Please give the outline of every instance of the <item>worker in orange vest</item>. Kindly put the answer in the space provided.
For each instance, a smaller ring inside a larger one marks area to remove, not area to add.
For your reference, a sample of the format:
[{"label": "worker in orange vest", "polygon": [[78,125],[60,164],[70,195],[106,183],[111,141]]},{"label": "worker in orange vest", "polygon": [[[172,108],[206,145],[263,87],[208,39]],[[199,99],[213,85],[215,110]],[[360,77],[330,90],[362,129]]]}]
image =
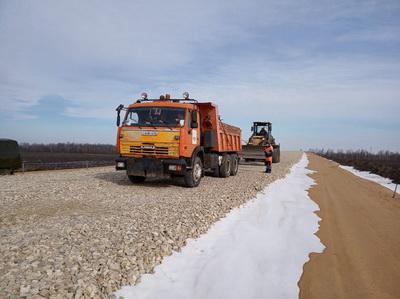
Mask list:
[{"label": "worker in orange vest", "polygon": [[272,169],[272,164],[273,148],[270,143],[271,142],[266,142],[265,148],[264,153],[265,151],[265,157],[266,173],[271,173]]}]

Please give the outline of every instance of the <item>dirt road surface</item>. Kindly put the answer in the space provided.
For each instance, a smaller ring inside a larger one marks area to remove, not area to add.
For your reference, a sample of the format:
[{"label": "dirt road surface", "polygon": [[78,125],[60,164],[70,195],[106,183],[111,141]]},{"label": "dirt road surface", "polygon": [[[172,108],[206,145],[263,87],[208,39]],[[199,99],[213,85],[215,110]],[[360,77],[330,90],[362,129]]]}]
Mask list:
[{"label": "dirt road surface", "polygon": [[310,196],[319,206],[320,210],[317,214],[322,220],[317,235],[326,248],[322,254],[311,254],[309,262],[305,264],[303,275],[299,283],[301,298],[400,298],[400,197],[392,198],[393,192],[373,182],[360,178],[341,168],[336,164],[313,154],[308,154],[309,162],[308,168],[317,172],[311,175],[318,185],[312,187],[309,192]]}]

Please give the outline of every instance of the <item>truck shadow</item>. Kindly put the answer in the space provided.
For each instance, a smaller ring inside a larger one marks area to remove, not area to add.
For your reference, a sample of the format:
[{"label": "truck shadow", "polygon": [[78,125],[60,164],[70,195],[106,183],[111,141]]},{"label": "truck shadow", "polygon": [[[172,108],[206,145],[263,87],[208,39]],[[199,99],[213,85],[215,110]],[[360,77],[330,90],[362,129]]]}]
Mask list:
[{"label": "truck shadow", "polygon": [[121,186],[144,187],[155,188],[178,187],[185,187],[184,183],[183,178],[179,178],[177,177],[172,179],[162,178],[147,178],[144,183],[136,184],[132,183],[128,178],[125,172],[109,172],[107,173],[96,174],[95,177],[96,178],[103,181],[116,184]]},{"label": "truck shadow", "polygon": [[256,166],[264,166],[264,162],[262,161],[245,161],[242,159],[240,159],[239,164],[240,165]]},{"label": "truck shadow", "polygon": [[[145,182],[136,184],[132,183],[128,178],[125,172],[110,171],[110,172],[95,174],[95,178],[107,182],[119,185],[120,186],[132,186],[154,188],[180,187],[186,187],[184,183],[183,177],[165,178],[147,178]],[[205,177],[213,177],[213,171],[205,171]]]}]

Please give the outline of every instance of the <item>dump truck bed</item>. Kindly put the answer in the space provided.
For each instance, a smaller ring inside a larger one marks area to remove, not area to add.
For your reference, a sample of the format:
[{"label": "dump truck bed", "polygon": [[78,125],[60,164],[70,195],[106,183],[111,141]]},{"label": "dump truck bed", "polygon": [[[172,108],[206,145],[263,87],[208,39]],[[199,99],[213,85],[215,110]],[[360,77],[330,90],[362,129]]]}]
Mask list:
[{"label": "dump truck bed", "polygon": [[214,149],[220,152],[227,152],[240,151],[242,150],[241,137],[241,129],[224,123],[220,122],[219,127],[219,136],[217,145],[218,146]]},{"label": "dump truck bed", "polygon": [[210,102],[206,102],[204,103],[197,103],[200,112],[204,119],[205,119],[201,125],[202,125],[205,135],[214,136],[210,137],[213,141],[211,144],[212,146],[211,151],[222,152],[237,152],[242,150],[241,137],[241,129],[237,127],[221,122],[218,112],[218,106]]}]

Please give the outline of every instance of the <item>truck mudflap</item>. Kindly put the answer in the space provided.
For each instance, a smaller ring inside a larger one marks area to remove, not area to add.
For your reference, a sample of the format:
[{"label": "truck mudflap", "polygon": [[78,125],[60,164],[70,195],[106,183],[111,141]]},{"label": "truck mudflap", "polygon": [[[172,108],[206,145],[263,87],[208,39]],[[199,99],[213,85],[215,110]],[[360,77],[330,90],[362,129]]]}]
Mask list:
[{"label": "truck mudflap", "polygon": [[126,168],[128,177],[129,176],[154,177],[169,178],[174,175],[181,176],[185,174],[186,170],[186,161],[182,159],[166,159],[144,158],[134,158],[129,157],[126,161]]}]

